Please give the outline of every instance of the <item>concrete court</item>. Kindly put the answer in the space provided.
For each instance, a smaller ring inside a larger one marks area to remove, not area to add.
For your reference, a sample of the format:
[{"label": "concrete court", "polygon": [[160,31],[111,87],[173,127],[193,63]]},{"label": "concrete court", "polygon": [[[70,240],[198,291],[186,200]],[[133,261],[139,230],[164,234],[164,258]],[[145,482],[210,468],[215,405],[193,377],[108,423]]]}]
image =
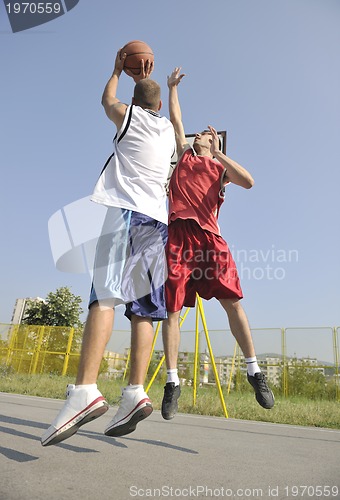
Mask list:
[{"label": "concrete court", "polygon": [[[113,407],[102,417],[82,427],[78,433],[59,445],[42,448],[39,437],[64,403],[59,400],[0,393],[0,500],[75,500],[82,499],[121,500],[137,498],[235,498],[239,499],[340,498],[340,431],[210,417],[178,414],[172,422],[164,421],[158,411],[139,424],[135,432],[125,437],[111,438],[103,435],[103,429],[116,411]],[[309,486],[305,490],[292,487]]]}]

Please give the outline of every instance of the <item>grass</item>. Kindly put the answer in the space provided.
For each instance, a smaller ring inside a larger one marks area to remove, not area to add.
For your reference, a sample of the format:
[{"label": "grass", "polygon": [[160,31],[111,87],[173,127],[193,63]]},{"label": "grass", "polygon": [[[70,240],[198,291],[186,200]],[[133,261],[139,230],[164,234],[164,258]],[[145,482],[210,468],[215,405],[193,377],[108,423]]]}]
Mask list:
[{"label": "grass", "polygon": [[[275,407],[270,410],[265,410],[258,405],[252,392],[233,392],[228,395],[224,392],[224,396],[229,418],[305,426],[320,427],[340,429],[340,405],[338,401],[312,400],[302,397],[290,397],[286,398],[276,395]],[[26,375],[7,373],[1,373],[0,391],[4,392],[60,399],[65,399],[65,384],[75,382],[61,376],[51,375]],[[199,388],[195,407],[193,403],[193,388],[185,386],[182,390],[181,397],[179,401],[179,412],[223,417],[223,412],[217,389],[213,387],[205,387]],[[120,380],[98,379],[98,387],[111,405],[116,404],[121,392],[121,387],[125,384]],[[163,384],[156,381],[148,392],[155,409],[160,409],[163,393]]]}]

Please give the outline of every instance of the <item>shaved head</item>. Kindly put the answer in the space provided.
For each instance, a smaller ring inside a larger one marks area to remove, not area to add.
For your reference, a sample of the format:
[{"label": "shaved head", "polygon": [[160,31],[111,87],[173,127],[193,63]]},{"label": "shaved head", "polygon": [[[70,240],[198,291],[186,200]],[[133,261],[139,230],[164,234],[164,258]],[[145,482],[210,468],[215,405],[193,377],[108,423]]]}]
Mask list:
[{"label": "shaved head", "polygon": [[161,90],[159,84],[153,80],[145,78],[136,83],[134,90],[134,104],[141,106],[143,108],[147,108],[156,111],[160,110],[160,100]]}]

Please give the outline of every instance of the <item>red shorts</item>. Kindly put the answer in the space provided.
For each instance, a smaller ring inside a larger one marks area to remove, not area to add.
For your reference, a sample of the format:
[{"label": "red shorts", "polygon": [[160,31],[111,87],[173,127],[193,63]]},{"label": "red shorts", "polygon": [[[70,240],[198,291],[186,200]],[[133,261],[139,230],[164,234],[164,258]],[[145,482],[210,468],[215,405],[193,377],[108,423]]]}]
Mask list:
[{"label": "red shorts", "polygon": [[196,293],[203,298],[208,300],[214,297],[220,299],[242,298],[243,296],[237,269],[227,244],[223,238],[203,229],[193,219],[177,219],[168,226],[168,242],[166,248],[168,271],[168,277],[166,283],[166,305],[168,312],[175,312],[181,310],[183,306],[188,307],[195,307]]}]

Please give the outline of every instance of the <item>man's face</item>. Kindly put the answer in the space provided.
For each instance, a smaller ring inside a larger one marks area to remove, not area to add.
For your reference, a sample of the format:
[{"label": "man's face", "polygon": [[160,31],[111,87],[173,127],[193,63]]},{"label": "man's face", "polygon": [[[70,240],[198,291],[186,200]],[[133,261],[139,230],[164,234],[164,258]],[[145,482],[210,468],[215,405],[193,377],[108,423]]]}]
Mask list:
[{"label": "man's face", "polygon": [[193,145],[197,145],[210,148],[211,140],[212,142],[212,136],[210,132],[208,131],[204,131],[200,133],[196,133]]}]

